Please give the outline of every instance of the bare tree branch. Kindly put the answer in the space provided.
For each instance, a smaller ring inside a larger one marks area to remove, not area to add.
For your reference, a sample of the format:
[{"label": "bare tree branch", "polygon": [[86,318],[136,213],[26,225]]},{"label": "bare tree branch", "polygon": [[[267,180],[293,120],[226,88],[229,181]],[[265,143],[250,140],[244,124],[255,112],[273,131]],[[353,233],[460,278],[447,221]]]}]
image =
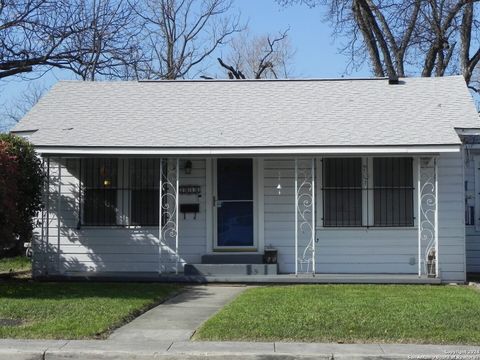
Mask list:
[{"label": "bare tree branch", "polygon": [[232,0],[145,0],[144,6],[136,11],[143,21],[142,35],[145,40],[142,46],[149,54],[146,61],[141,64],[139,71],[140,77],[152,79],[174,79],[187,77],[194,68],[203,63],[212,55],[214,51],[226,43],[230,36],[244,29],[239,23],[239,15],[232,14]]},{"label": "bare tree branch", "polygon": [[224,68],[228,70],[228,75],[230,79],[244,79],[246,78],[244,74],[238,69],[235,69],[233,66],[225,64],[222,60],[221,58],[217,58],[218,61],[220,65]]},{"label": "bare tree branch", "polygon": [[228,78],[241,79],[250,78],[254,79],[271,78],[277,78],[280,71],[284,77],[288,77],[290,72],[289,65],[294,53],[288,40],[288,34],[289,28],[274,37],[269,35],[263,36],[251,37],[247,31],[233,39],[228,48],[225,62],[220,58],[217,59],[221,67],[227,70]]},{"label": "bare tree branch", "polygon": [[[480,20],[477,14],[479,0],[304,0],[277,0],[281,5],[302,4],[309,6],[325,6],[328,10],[328,21],[332,22],[335,34],[346,41],[340,50],[348,56],[353,67],[357,68],[368,58],[373,73],[377,76],[392,75],[405,77],[409,73],[419,73],[423,76],[440,76],[461,71],[467,83],[480,82],[480,75],[475,76],[480,59],[480,40],[478,36]],[[363,35],[360,40],[358,34]]]},{"label": "bare tree branch", "polygon": [[132,58],[132,54],[137,54],[136,49],[134,12],[131,5],[124,0],[2,0],[0,4],[0,78],[30,72],[42,73],[47,68],[56,67],[70,70],[84,79],[94,80],[97,75],[108,77],[118,77],[122,75],[120,69],[137,61],[139,57]]},{"label": "bare tree branch", "polygon": [[8,128],[18,122],[40,99],[46,91],[46,87],[37,85],[32,82],[21,94],[3,106],[3,110],[0,114],[0,130],[8,130]]}]

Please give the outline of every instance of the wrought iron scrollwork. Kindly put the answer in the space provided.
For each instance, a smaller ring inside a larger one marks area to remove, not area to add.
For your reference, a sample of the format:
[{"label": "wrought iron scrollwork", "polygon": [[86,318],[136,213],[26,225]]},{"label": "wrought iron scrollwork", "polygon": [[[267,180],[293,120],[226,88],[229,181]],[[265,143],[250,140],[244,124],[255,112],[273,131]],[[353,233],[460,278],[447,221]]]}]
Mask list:
[{"label": "wrought iron scrollwork", "polygon": [[301,160],[299,159],[295,161],[295,181],[296,187],[295,191],[296,199],[295,198],[296,208],[295,224],[296,250],[296,273],[308,273],[315,272],[315,212],[314,205],[315,201],[314,196],[315,187],[314,180],[314,159]]},{"label": "wrought iron scrollwork", "polygon": [[438,206],[437,191],[437,175],[436,158],[420,158],[419,171],[419,193],[418,197],[419,205],[418,223],[419,239],[419,276],[423,273],[429,276],[437,276],[437,243],[438,239],[437,228],[437,211]]},{"label": "wrought iron scrollwork", "polygon": [[178,159],[162,159],[160,168],[161,173],[160,196],[160,210],[159,214],[160,228],[159,244],[160,258],[160,272],[178,272],[178,264],[179,260],[178,251],[178,187],[179,163]]}]

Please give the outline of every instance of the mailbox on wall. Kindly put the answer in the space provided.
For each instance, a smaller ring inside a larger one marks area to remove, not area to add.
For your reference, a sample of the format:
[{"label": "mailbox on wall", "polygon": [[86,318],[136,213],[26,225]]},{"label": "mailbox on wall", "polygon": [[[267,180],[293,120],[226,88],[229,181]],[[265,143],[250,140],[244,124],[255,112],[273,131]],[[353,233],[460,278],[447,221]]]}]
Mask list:
[{"label": "mailbox on wall", "polygon": [[[188,203],[184,203],[180,204],[179,208],[180,212],[184,215],[184,219],[186,219],[186,215],[190,213],[194,215],[194,219],[196,219],[196,216],[200,209],[200,205],[198,200],[201,196],[201,186],[195,185],[183,185],[179,187],[179,191],[180,195],[184,195],[184,198],[190,198],[194,201]],[[197,202],[192,202],[195,201]]]}]

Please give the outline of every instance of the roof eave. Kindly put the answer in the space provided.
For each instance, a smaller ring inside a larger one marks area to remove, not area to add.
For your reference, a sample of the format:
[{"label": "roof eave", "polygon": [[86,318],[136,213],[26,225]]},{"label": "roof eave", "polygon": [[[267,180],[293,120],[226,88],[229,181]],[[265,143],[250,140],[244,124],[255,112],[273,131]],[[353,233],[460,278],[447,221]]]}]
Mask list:
[{"label": "roof eave", "polygon": [[133,155],[186,156],[232,156],[245,155],[252,156],[275,155],[332,155],[337,154],[341,155],[378,154],[430,154],[459,152],[461,148],[461,143],[456,144],[420,145],[393,145],[387,146],[383,145],[375,146],[321,146],[317,147],[301,146],[269,147],[236,147],[232,148],[224,147],[172,148],[150,147],[96,147],[46,146],[36,146],[37,152],[42,155],[70,155],[87,156],[98,155],[102,156],[117,155],[125,155],[129,156]]}]

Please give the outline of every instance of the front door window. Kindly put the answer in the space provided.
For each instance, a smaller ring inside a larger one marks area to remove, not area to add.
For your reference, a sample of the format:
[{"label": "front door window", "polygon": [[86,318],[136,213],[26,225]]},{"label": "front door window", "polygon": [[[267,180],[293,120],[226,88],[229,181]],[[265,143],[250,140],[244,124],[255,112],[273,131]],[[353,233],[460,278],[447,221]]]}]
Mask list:
[{"label": "front door window", "polygon": [[254,247],[254,214],[253,191],[253,163],[252,159],[217,159],[217,176],[216,180],[217,188],[216,206],[217,210],[217,247]]}]

